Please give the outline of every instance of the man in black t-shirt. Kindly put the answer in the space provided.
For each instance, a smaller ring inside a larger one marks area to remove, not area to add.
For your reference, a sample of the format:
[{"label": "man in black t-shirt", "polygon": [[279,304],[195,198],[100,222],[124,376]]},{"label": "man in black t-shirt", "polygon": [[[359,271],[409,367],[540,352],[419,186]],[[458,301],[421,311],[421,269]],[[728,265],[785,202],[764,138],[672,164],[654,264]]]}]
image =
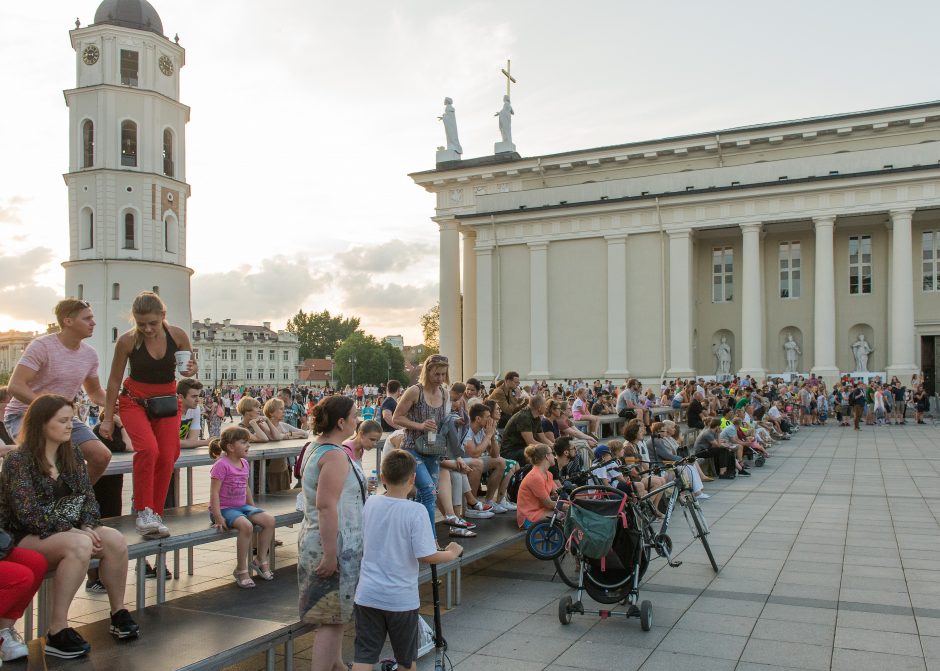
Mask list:
[{"label": "man in black t-shirt", "polygon": [[849,394],[849,401],[852,408],[853,416],[854,430],[860,430],[860,422],[866,403],[866,392],[861,382],[857,382],[855,386]]},{"label": "man in black t-shirt", "polygon": [[704,410],[702,402],[703,397],[701,392],[694,392],[693,398],[687,409],[687,424],[689,428],[698,429],[705,429],[702,417]]},{"label": "man in black t-shirt", "polygon": [[397,403],[402,393],[402,384],[397,380],[389,380],[387,387],[387,391],[388,395],[381,405],[380,420],[383,432],[391,432],[397,430],[398,427],[391,422],[392,418],[397,407]]},{"label": "man in black t-shirt", "polygon": [[544,434],[541,423],[541,416],[545,402],[541,395],[537,395],[530,398],[527,406],[514,414],[507,423],[503,433],[500,445],[500,456],[507,459],[512,459],[521,464],[525,464],[524,450],[529,444],[542,443],[551,446],[553,441]]}]

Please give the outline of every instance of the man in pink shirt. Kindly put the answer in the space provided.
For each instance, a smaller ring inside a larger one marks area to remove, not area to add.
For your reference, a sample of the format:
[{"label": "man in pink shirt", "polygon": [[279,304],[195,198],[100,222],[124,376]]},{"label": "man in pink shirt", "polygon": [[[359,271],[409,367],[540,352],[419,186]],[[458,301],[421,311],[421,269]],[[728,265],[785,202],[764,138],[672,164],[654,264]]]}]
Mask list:
[{"label": "man in pink shirt", "polygon": [[[58,394],[72,400],[83,386],[91,401],[101,407],[105,405],[105,393],[98,376],[98,355],[92,347],[83,341],[92,336],[95,325],[92,309],[87,301],[67,297],[55,306],[55,315],[61,330],[57,333],[40,336],[30,343],[13,372],[8,388],[13,398],[6,407],[3,419],[6,430],[16,439],[29,404],[38,396],[45,393]],[[73,417],[71,437],[72,444],[80,448],[86,460],[90,480],[93,484],[102,476],[111,458],[111,453],[86,424]]]}]

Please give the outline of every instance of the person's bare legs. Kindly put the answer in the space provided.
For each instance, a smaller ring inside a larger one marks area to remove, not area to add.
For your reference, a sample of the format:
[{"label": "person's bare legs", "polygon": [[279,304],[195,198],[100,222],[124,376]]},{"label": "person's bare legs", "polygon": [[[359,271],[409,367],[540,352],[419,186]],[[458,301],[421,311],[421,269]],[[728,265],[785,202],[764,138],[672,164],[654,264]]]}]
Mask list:
[{"label": "person's bare legs", "polygon": [[239,516],[232,524],[232,528],[238,531],[236,546],[237,555],[236,572],[241,573],[248,573],[248,559],[253,533],[253,525],[249,519],[243,516]]},{"label": "person's bare legs", "polygon": [[49,633],[55,634],[68,626],[68,613],[70,605],[85,576],[92,555],[93,545],[90,536],[76,531],[58,532],[44,539],[33,535],[27,536],[20,541],[19,547],[38,551],[46,558],[50,569],[56,569],[53,581],[53,601],[49,624]]},{"label": "person's bare legs", "polygon": [[[482,479],[483,469],[483,463],[482,459],[474,458],[469,458],[464,460],[471,468],[470,472],[467,475],[470,485],[471,490],[474,495],[479,491]],[[487,492],[489,495],[490,489],[490,482],[488,479],[487,484]]]},{"label": "person's bare legs", "polygon": [[452,494],[452,485],[450,475],[451,469],[441,468],[437,491],[437,504],[442,513],[448,518],[456,516],[454,510]]},{"label": "person's bare legs", "polygon": [[266,564],[270,569],[270,550],[275,532],[275,521],[272,515],[266,512],[262,512],[251,515],[250,524],[260,526],[262,530],[259,535],[257,558],[258,563],[263,569]]},{"label": "person's bare legs", "polygon": [[95,484],[104,473],[111,460],[111,452],[101,441],[95,440],[90,440],[81,444],[79,447],[86,461],[88,474],[91,483]]},{"label": "person's bare legs", "polygon": [[491,458],[489,464],[489,468],[487,480],[487,494],[488,501],[494,503],[499,500],[499,493],[503,483],[503,473],[505,469],[505,461],[501,458]]},{"label": "person's bare legs", "polygon": [[122,534],[113,528],[101,526],[94,530],[102,540],[102,550],[96,556],[100,559],[99,570],[99,579],[106,588],[112,615],[125,607],[124,599],[127,580],[128,564],[128,552],[126,542]]},{"label": "person's bare legs", "polygon": [[311,671],[348,671],[342,657],[342,647],[344,624],[323,624],[318,627],[312,649]]}]

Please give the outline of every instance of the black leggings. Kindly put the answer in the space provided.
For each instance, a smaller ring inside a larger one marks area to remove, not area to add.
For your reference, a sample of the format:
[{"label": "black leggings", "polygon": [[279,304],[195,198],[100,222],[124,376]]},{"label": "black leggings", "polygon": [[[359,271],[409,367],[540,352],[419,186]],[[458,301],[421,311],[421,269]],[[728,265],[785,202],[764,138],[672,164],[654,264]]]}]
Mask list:
[{"label": "black leggings", "polygon": [[697,453],[698,457],[712,460],[716,476],[721,473],[720,468],[726,468],[726,474],[734,474],[736,470],[736,460],[733,452],[723,447],[710,447]]}]

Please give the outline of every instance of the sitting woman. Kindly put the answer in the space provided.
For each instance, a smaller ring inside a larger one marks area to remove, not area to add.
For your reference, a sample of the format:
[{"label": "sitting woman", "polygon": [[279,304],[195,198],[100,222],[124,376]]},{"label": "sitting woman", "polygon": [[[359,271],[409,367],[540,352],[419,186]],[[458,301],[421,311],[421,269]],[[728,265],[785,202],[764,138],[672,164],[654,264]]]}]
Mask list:
[{"label": "sitting woman", "polygon": [[261,411],[261,403],[257,400],[250,396],[243,396],[237,403],[236,409],[241,418],[240,426],[248,431],[250,435],[250,442],[255,443],[262,443],[272,441],[272,432],[267,420],[263,415]]},{"label": "sitting woman", "polygon": [[[285,407],[283,401],[278,398],[271,398],[263,405],[264,424],[256,424],[271,441],[277,441],[296,438],[307,438],[307,433],[284,422]],[[290,489],[291,481],[291,474],[287,457],[266,460],[266,478],[267,492],[275,492]]]},{"label": "sitting woman", "polygon": [[517,495],[517,522],[520,529],[527,529],[535,523],[547,516],[554,508],[555,504],[551,497],[555,489],[554,481],[549,469],[554,463],[554,454],[549,446],[540,443],[530,445],[525,448],[525,457],[533,467],[521,482]]},{"label": "sitting woman", "polygon": [[572,420],[572,408],[563,401],[559,406],[560,411],[560,415],[556,421],[561,435],[576,440],[585,440],[592,449],[597,446],[597,440],[594,436],[584,433],[577,429]]},{"label": "sitting woman", "polygon": [[20,447],[6,456],[0,478],[0,526],[9,530],[19,548],[39,552],[56,572],[53,582],[51,610],[45,648],[46,654],[63,658],[81,657],[89,652],[90,646],[68,623],[69,606],[83,580],[91,558],[100,559],[99,576],[108,593],[111,611],[110,633],[120,639],[136,637],[139,629],[124,605],[128,560],[127,546],[123,535],[115,529],[100,526],[100,513],[81,452],[72,447],[70,440],[74,407],[70,400],[58,395],[42,394],[32,402],[24,418]]},{"label": "sitting woman", "polygon": [[[23,616],[25,609],[31,607],[33,597],[39,589],[48,568],[47,560],[39,552],[14,547],[7,555],[0,560],[0,594],[3,598],[0,609],[0,663],[26,657],[28,653],[27,645],[14,626],[16,620]],[[0,529],[0,536],[7,533]]]},{"label": "sitting woman", "polygon": [[[669,437],[673,429],[664,422],[656,422],[651,426],[652,445],[651,458],[660,462],[678,462],[683,458],[676,453],[677,444]],[[692,465],[686,465],[682,467],[686,472],[692,484],[693,495],[697,498],[708,499],[709,495],[705,494],[701,478],[697,468]]]},{"label": "sitting woman", "polygon": [[572,411],[572,415],[575,421],[586,421],[588,424],[588,433],[597,439],[600,435],[600,417],[595,415],[591,414],[587,399],[587,387],[580,387],[575,393],[574,400],[571,407]]}]

